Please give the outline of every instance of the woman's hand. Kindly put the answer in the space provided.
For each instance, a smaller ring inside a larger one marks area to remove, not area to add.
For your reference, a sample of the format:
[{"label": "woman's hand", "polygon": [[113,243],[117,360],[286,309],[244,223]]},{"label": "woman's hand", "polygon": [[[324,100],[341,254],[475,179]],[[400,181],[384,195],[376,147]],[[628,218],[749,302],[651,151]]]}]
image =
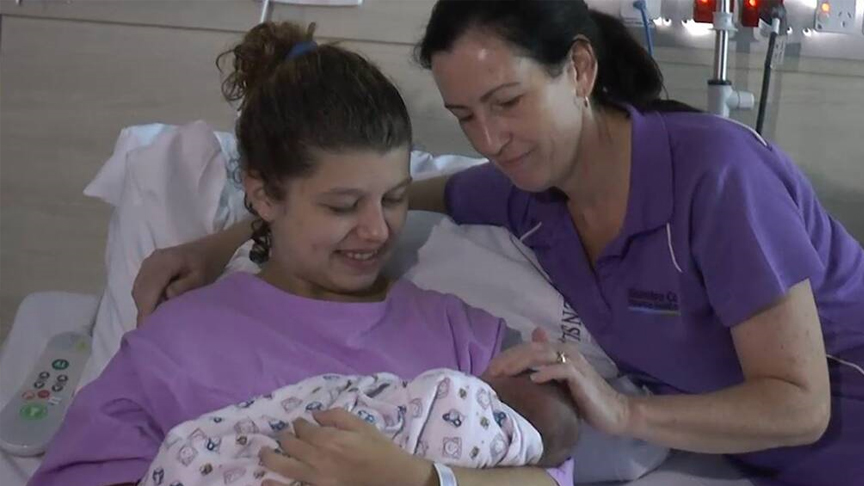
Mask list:
[{"label": "woman's hand", "polygon": [[228,229],[179,246],[156,250],[144,260],[133,285],[132,295],[138,310],[138,325],[164,301],[173,298],[193,289],[212,283],[221,275],[237,248],[251,238],[251,225],[247,222],[241,222]]},{"label": "woman's hand", "polygon": [[187,244],[156,250],[144,260],[134,283],[132,295],[138,310],[137,322],[140,327],[143,319],[153,312],[158,305],[167,300],[180,295],[190,290],[209,284],[216,280],[226,264],[220,261],[209,262],[207,254],[201,248],[202,243],[198,240]]},{"label": "woman's hand", "polygon": [[[394,444],[371,424],[340,408],[313,414],[320,426],[301,419],[294,422],[295,435],[285,431],[278,437],[284,454],[262,448],[261,455],[264,466],[272,471],[291,479],[316,486],[389,486],[394,484],[423,486],[437,484],[437,476],[431,463],[408,453]],[[269,486],[283,485],[274,481],[265,481],[262,485]]]},{"label": "woman's hand", "polygon": [[[566,384],[581,416],[596,429],[615,435],[628,435],[630,415],[630,401],[627,396],[613,389],[594,369],[574,346],[562,343],[550,343],[546,332],[538,328],[533,333],[531,342],[505,350],[493,359],[485,375],[501,375],[510,376],[532,370],[531,379],[538,383],[558,381]],[[559,361],[559,352],[565,355],[565,363]]]}]

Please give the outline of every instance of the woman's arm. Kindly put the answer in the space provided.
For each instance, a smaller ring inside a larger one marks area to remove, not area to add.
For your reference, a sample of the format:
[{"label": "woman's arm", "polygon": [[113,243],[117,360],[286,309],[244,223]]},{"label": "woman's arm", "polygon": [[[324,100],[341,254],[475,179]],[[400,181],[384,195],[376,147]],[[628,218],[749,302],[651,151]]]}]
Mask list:
[{"label": "woman's arm", "polygon": [[[691,255],[687,265],[698,273],[718,323],[729,328],[744,380],[740,385],[698,396],[673,396],[631,400],[626,433],[674,447],[704,452],[739,453],[815,442],[822,435],[830,417],[830,391],[823,337],[809,277],[824,275],[824,264],[815,248],[803,215],[813,211],[806,197],[797,200],[792,193],[807,193],[804,183],[786,171],[793,163],[777,149],[755,141],[745,134],[740,143],[730,142],[728,151],[719,152],[724,161],[711,164],[692,193],[689,234]],[[789,190],[793,184],[801,188]]]},{"label": "woman's arm", "polygon": [[445,199],[445,190],[447,182],[451,176],[449,175],[440,176],[413,182],[409,188],[409,209],[416,210],[436,212],[446,214],[447,210]]},{"label": "woman's arm", "polygon": [[777,447],[809,444],[819,439],[826,429],[830,416],[830,389],[821,328],[809,281],[794,285],[782,301],[732,329],[732,335],[745,380],[742,384],[713,393],[687,396],[632,397],[625,434],[678,449],[715,453],[741,453]]},{"label": "woman's arm", "polygon": [[[295,435],[284,431],[279,437],[279,442],[286,455],[267,449],[262,449],[261,456],[265,467],[286,477],[309,484],[347,484],[369,486],[388,486],[394,484],[409,486],[438,486],[438,479],[432,463],[425,459],[409,454],[386,437],[372,425],[341,408],[313,414],[320,427],[302,419],[293,422]],[[452,468],[460,486],[553,486],[558,484],[549,473],[541,469],[529,467],[478,470],[463,468]],[[572,485],[572,473],[565,467],[560,479],[563,484]],[[269,481],[262,483],[268,486],[281,485],[277,482]]]},{"label": "woman's arm", "polygon": [[[672,448],[704,453],[740,453],[815,442],[825,432],[830,416],[830,392],[823,340],[812,292],[808,280],[792,287],[782,300],[732,329],[733,338],[745,378],[742,384],[712,393],[691,395],[628,397],[612,389],[572,346],[549,343],[542,336],[532,343],[504,351],[491,363],[489,373],[513,375],[533,367],[542,367],[532,377],[539,382],[554,380],[566,382],[577,405],[587,421],[596,428],[611,434],[633,437]],[[559,350],[570,358],[563,365],[557,362]]]}]

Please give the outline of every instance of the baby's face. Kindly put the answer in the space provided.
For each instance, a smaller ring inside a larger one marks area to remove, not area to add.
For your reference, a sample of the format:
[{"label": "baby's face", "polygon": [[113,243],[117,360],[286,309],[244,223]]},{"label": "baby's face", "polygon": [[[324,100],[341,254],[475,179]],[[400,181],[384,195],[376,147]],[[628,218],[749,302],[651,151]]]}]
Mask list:
[{"label": "baby's face", "polygon": [[543,436],[542,424],[553,423],[559,418],[561,413],[567,413],[565,408],[554,406],[556,401],[561,401],[558,392],[551,387],[556,385],[534,383],[527,373],[515,376],[500,376],[492,377],[484,376],[483,378],[496,392],[500,400],[518,412],[531,422]]},{"label": "baby's face", "polygon": [[554,467],[559,465],[569,457],[578,437],[578,418],[576,409],[567,391],[558,383],[537,384],[531,380],[528,373],[511,377],[503,376],[491,377],[486,375],[482,377],[495,391],[501,401],[509,406],[532,424],[538,431],[543,439],[544,453],[538,466],[545,467]]},{"label": "baby's face", "polygon": [[485,373],[479,377],[492,387],[500,396],[499,388],[503,390],[506,393],[513,389],[518,388],[518,386],[528,384],[536,386],[536,384],[531,381],[529,375],[524,373],[516,376],[505,376],[499,375],[495,376]]}]

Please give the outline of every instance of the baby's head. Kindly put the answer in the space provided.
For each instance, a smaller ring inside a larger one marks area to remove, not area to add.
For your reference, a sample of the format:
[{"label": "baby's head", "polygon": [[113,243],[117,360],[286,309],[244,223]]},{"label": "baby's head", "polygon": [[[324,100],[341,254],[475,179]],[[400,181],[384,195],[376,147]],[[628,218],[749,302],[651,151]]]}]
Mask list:
[{"label": "baby's head", "polygon": [[505,376],[493,377],[484,376],[483,378],[495,391],[501,401],[513,409],[532,424],[542,436],[544,452],[537,466],[544,467],[556,467],[569,458],[578,438],[579,424],[576,409],[569,394],[561,384],[554,382],[539,384],[532,381],[526,373],[518,376],[509,377]]}]

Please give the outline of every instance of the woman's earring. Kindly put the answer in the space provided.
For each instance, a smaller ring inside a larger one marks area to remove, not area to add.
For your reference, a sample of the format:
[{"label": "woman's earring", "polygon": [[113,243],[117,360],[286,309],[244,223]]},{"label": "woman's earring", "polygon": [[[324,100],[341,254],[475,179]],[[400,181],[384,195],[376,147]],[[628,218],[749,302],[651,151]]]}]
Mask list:
[{"label": "woman's earring", "polygon": [[580,104],[580,100],[584,108],[589,108],[589,97],[587,96],[583,97],[577,96],[574,99],[574,105],[577,106]]}]

